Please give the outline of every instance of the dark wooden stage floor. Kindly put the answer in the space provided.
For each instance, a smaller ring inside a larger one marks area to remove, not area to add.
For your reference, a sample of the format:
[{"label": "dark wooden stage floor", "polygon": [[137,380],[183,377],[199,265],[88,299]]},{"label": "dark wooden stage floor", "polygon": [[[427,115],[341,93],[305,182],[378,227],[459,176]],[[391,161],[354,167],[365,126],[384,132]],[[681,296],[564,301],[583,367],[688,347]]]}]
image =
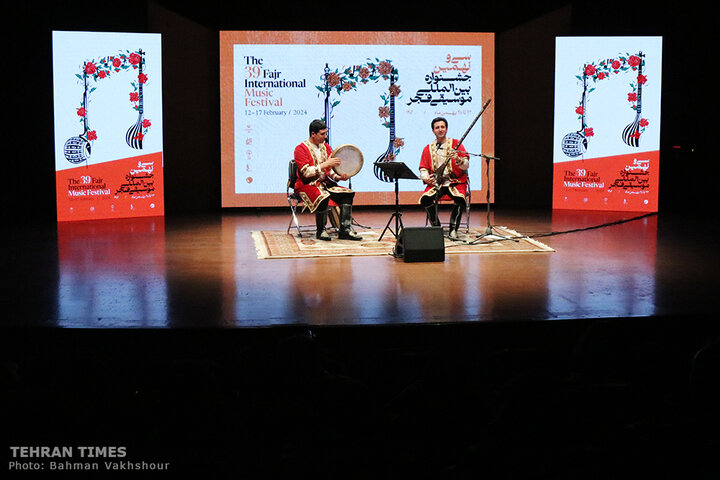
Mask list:
[{"label": "dark wooden stage floor", "polygon": [[[3,321],[5,326],[46,326],[96,328],[139,327],[253,327],[277,325],[352,325],[638,317],[717,312],[720,302],[715,290],[719,279],[716,223],[663,214],[607,227],[537,238],[557,251],[553,253],[475,255],[448,255],[445,262],[408,264],[390,257],[257,260],[250,232],[254,230],[285,230],[289,216],[283,211],[231,213],[193,218],[148,218],[11,228],[6,277],[14,279],[3,292],[12,307]],[[490,221],[528,235],[579,229],[630,219],[638,213],[544,211],[540,212],[499,212]],[[359,224],[382,228],[392,211],[355,209]],[[423,226],[423,216],[410,206],[404,214],[405,226]],[[482,206],[475,206],[471,224],[484,227],[486,219]]]},{"label": "dark wooden stage floor", "polygon": [[[192,475],[205,478],[469,478],[502,479],[717,478],[718,413],[720,278],[717,223],[706,218],[664,213],[626,222],[637,214],[610,212],[495,211],[491,222],[527,234],[567,232],[539,238],[556,252],[526,254],[448,255],[443,263],[408,264],[391,257],[257,260],[250,231],[287,228],[287,211],[262,212],[231,212],[193,217],[14,226],[5,230],[3,308],[0,339],[5,464],[10,465],[9,446],[122,446],[127,453],[124,459],[139,466],[169,463],[166,479]],[[364,226],[383,227],[392,210],[358,208],[355,217]],[[404,226],[422,226],[424,218],[415,208],[406,208]],[[475,206],[471,224],[485,227],[484,208]],[[51,479],[50,459],[35,458]]]}]

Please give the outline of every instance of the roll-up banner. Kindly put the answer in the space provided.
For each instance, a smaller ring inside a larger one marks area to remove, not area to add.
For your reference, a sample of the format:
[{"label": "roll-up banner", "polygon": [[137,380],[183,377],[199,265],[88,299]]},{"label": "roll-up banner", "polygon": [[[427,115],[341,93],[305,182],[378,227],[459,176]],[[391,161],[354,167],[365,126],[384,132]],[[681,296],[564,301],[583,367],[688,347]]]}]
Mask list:
[{"label": "roll-up banner", "polygon": [[54,31],[53,36],[53,90],[54,96],[55,160],[58,221],[64,221],[164,215],[163,174],[163,146],[161,37],[157,34],[78,32]]},{"label": "roll-up banner", "polygon": [[553,150],[554,173],[553,196],[553,209],[607,210],[653,212],[658,210],[662,61],[662,37],[557,37],[556,44],[555,104]]}]

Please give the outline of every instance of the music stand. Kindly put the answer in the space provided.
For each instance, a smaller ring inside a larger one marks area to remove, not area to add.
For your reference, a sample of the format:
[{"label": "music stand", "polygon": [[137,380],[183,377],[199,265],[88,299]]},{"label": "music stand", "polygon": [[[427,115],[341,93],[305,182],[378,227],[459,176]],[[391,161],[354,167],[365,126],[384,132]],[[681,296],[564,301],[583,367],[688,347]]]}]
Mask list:
[{"label": "music stand", "polygon": [[[406,163],[393,161],[391,162],[375,162],[374,164],[384,173],[387,178],[394,179],[395,185],[395,211],[391,216],[377,241],[381,241],[386,231],[390,230],[397,239],[403,226],[401,218],[402,214],[399,210],[399,185],[398,181],[400,178],[407,179],[420,179],[407,167]],[[391,227],[391,223],[394,217],[395,221],[395,231]]]}]

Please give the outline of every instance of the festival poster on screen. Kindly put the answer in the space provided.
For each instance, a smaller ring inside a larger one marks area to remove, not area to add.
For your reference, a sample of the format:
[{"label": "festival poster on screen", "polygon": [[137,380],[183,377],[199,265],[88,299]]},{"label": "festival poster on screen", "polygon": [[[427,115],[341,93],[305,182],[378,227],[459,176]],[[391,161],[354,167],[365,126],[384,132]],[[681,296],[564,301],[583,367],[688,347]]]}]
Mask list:
[{"label": "festival poster on screen", "polygon": [[557,209],[574,209],[654,212],[658,210],[658,195],[661,105],[662,37],[558,37],[556,43],[555,116],[553,146],[554,172],[553,207]]},{"label": "festival poster on screen", "polygon": [[160,216],[164,215],[163,177],[161,36],[157,34],[78,32],[55,32],[53,36],[53,70],[56,183],[58,221],[86,220],[146,216]]},{"label": "festival poster on screen", "polygon": [[[395,183],[379,180],[372,163],[382,158],[405,163],[416,172],[422,150],[433,138],[430,123],[435,116],[447,117],[451,136],[458,139],[480,111],[484,101],[493,96],[492,67],[492,34],[419,34],[413,37],[390,33],[379,35],[354,32],[221,32],[221,70],[223,106],[223,206],[284,205],[288,165],[296,145],[309,138],[308,125],[314,119],[325,119],[329,127],[329,143],[334,150],[345,144],[357,146],[363,155],[363,168],[350,179],[350,187],[358,193],[356,204],[389,203],[392,195],[372,195],[378,192],[393,193]],[[492,114],[488,112],[477,123],[464,141],[467,151],[493,155]],[[485,182],[483,162],[478,159],[470,164],[473,189],[479,191]],[[412,201],[416,202],[423,185],[418,181],[401,189],[412,190]]]}]

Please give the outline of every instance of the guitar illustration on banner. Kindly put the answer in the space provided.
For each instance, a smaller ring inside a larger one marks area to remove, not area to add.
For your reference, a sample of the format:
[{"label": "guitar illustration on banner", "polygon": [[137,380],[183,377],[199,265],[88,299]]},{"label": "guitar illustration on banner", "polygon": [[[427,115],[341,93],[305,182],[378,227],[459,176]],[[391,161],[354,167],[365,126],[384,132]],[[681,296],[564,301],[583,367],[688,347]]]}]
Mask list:
[{"label": "guitar illustration on banner", "polygon": [[[82,163],[90,158],[93,142],[98,140],[98,132],[90,129],[88,118],[90,95],[95,91],[99,82],[104,81],[126,71],[139,71],[135,81],[131,82],[133,89],[129,97],[134,109],[138,111],[138,119],[128,130],[124,136],[129,147],[136,149],[142,149],[143,139],[147,134],[152,122],[144,118],[143,95],[143,86],[148,80],[148,76],[142,71],[145,64],[144,51],[140,50],[133,52],[128,51],[114,55],[105,56],[98,60],[88,60],[83,63],[82,74],[75,74],[83,83],[83,93],[81,105],[75,110],[83,125],[83,133],[67,140],[64,146],[64,155],[68,162],[75,164]],[[93,81],[96,86],[89,87],[89,80]]]},{"label": "guitar illustration on banner", "polygon": [[[330,135],[330,123],[333,108],[339,104],[339,100],[330,102],[330,91],[335,90],[339,95],[357,89],[358,84],[367,84],[372,81],[376,82],[381,79],[391,81],[387,92],[381,95],[383,103],[378,109],[378,115],[383,121],[382,125],[389,129],[389,144],[387,150],[377,158],[378,162],[393,161],[399,153],[404,144],[403,138],[396,138],[395,127],[395,98],[399,96],[401,92],[400,88],[396,83],[399,76],[398,70],[390,60],[381,60],[377,58],[370,60],[361,65],[356,65],[339,70],[331,71],[327,65],[323,77],[322,75],[323,85],[315,87],[325,96],[325,121]],[[392,180],[385,177],[384,173],[375,166],[374,171],[375,176],[382,181],[391,182]]]},{"label": "guitar illustration on banner", "polygon": [[590,80],[595,86],[600,82],[626,72],[634,74],[633,80],[630,84],[631,90],[628,94],[627,99],[635,113],[635,119],[623,129],[621,136],[624,143],[631,147],[638,148],[640,144],[640,138],[649,124],[648,120],[642,117],[642,86],[647,83],[647,76],[643,75],[643,69],[645,65],[645,56],[641,51],[636,54],[619,54],[616,58],[612,58],[585,64],[582,69],[582,75],[576,75],[577,79],[582,82],[582,93],[579,105],[574,112],[579,115],[580,123],[580,130],[566,134],[562,139],[561,148],[565,155],[572,158],[584,155],[588,149],[590,139],[595,133],[593,128],[586,121],[587,111],[587,97],[596,87],[587,88]]},{"label": "guitar illustration on banner", "polygon": [[76,164],[84,162],[90,157],[91,151],[91,140],[95,139],[96,132],[90,131],[88,126],[87,97],[88,90],[87,79],[87,62],[83,67],[83,73],[82,77],[83,83],[83,94],[81,106],[77,111],[78,116],[82,117],[83,129],[83,133],[77,136],[72,137],[65,142],[64,149],[64,154],[67,160],[71,163]]}]

